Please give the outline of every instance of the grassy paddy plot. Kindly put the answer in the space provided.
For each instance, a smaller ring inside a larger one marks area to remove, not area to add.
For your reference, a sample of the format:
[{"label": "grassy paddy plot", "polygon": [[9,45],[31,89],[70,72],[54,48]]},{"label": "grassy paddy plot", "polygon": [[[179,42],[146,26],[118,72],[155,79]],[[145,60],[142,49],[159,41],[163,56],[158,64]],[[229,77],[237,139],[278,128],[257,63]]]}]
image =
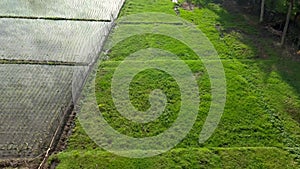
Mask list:
[{"label": "grassy paddy plot", "polygon": [[[106,54],[106,60],[99,64],[96,80],[96,96],[99,109],[106,120],[114,129],[123,134],[139,138],[156,135],[168,129],[177,117],[177,113],[180,107],[180,95],[177,84],[171,76],[163,72],[152,69],[148,69],[137,74],[133,79],[130,85],[130,98],[133,105],[140,110],[147,110],[150,106],[148,99],[150,92],[154,89],[158,88],[165,92],[168,100],[167,105],[162,115],[155,121],[143,124],[135,123],[123,117],[116,109],[112,101],[111,90],[111,83],[114,72],[124,58],[135,51],[148,48],[158,48],[170,51],[178,56],[189,66],[195,77],[199,86],[200,98],[198,117],[191,131],[177,146],[170,151],[155,157],[140,159],[131,159],[117,156],[103,150],[91,140],[77,121],[74,131],[68,142],[68,147],[65,151],[53,156],[50,161],[60,161],[58,168],[178,168],[299,168],[300,153],[299,149],[300,137],[299,117],[300,103],[300,78],[299,73],[300,63],[289,61],[270,43],[273,39],[268,38],[258,39],[263,32],[259,32],[258,25],[250,25],[240,14],[231,14],[217,5],[209,4],[203,8],[192,11],[181,10],[181,17],[197,25],[213,44],[218,52],[225,70],[227,85],[227,99],[225,109],[220,124],[211,138],[201,145],[198,141],[200,132],[210,107],[211,97],[211,86],[207,72],[203,64],[187,46],[166,36],[148,34],[139,36],[134,36],[123,41]],[[175,15],[172,3],[168,0],[157,1],[135,0],[127,0],[121,15],[135,14],[141,12],[162,12]],[[215,24],[221,24],[224,36],[215,28]],[[266,51],[259,51],[261,45]],[[161,65],[166,61],[160,60]]]}]

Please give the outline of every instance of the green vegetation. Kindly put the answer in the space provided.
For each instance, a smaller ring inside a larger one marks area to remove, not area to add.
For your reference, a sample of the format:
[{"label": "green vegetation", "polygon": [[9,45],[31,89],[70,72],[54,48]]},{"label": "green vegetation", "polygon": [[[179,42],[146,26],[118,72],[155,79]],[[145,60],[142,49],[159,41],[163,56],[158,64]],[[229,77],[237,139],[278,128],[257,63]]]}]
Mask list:
[{"label": "green vegetation", "polygon": [[[114,129],[129,136],[140,137],[152,136],[162,132],[170,126],[175,119],[180,106],[180,95],[177,84],[171,76],[158,70],[150,69],[141,72],[132,80],[130,88],[130,98],[134,106],[140,110],[146,110],[150,106],[148,101],[149,93],[154,89],[158,88],[166,92],[168,103],[162,115],[156,121],[142,125],[128,120],[123,117],[116,111],[111,98],[110,87],[112,76],[116,68],[124,58],[133,52],[151,47],[167,50],[179,56],[191,69],[197,79],[200,95],[199,115],[193,128],[186,138],[172,150],[159,156],[142,159],[131,159],[117,156],[100,149],[86,134],[77,120],[73,135],[69,138],[67,150],[51,157],[49,163],[57,159],[60,161],[58,168],[207,168],[299,168],[300,152],[298,148],[300,141],[300,129],[299,125],[300,119],[300,74],[299,76],[300,63],[292,61],[281,50],[273,45],[271,37],[263,36],[257,24],[258,20],[237,14],[231,14],[219,6],[211,3],[201,9],[195,9],[191,12],[181,9],[181,17],[195,24],[206,34],[217,50],[224,66],[227,84],[227,100],[225,110],[218,128],[209,140],[203,144],[198,144],[198,138],[204,121],[209,109],[211,98],[209,77],[202,63],[188,47],[168,37],[157,35],[148,35],[134,36],[120,43],[108,53],[107,60],[102,62],[99,66],[96,84],[97,101],[102,114]],[[170,0],[151,1],[143,0],[127,0],[123,10],[121,16],[143,12],[162,12],[174,15],[173,6]],[[216,29],[216,25],[221,25],[221,30]]]},{"label": "green vegetation", "polygon": [[84,168],[119,168],[130,169],[134,168],[153,169],[176,168],[254,168],[252,169],[261,168],[272,168],[276,169],[287,168],[293,168],[295,165],[287,153],[275,148],[253,149],[249,148],[217,149],[208,149],[203,148],[199,149],[174,149],[169,152],[159,156],[143,159],[130,159],[114,155],[98,150],[80,151],[76,150],[66,153],[62,153],[58,156],[61,162],[57,169],[62,169],[69,168],[67,169]]}]

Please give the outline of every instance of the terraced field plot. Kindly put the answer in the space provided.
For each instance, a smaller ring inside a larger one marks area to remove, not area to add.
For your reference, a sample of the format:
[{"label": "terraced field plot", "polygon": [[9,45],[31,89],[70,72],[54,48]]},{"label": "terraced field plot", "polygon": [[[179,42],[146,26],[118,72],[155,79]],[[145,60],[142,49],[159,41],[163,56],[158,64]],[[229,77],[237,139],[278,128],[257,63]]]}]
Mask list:
[{"label": "terraced field plot", "polygon": [[40,154],[40,150],[47,148],[54,133],[63,118],[64,113],[68,108],[72,100],[71,86],[73,75],[73,68],[69,66],[56,66],[34,65],[22,65],[6,64],[4,65],[0,65],[0,73],[1,82],[0,86],[1,90],[0,121],[0,155],[3,157],[9,157],[13,155],[31,157]]},{"label": "terraced field plot", "polygon": [[108,35],[111,24],[108,22],[94,22],[72,21],[35,20],[3,18],[4,19],[0,19],[0,27],[2,28],[0,31],[0,59],[28,60],[47,61],[79,62],[88,64],[95,60],[95,52],[100,50],[102,44],[106,36]]},{"label": "terraced field plot", "polygon": [[34,0],[25,1],[15,0],[4,0],[0,2],[0,15],[2,16],[13,17],[17,16],[28,17],[54,18],[78,19],[87,20],[109,20],[117,17],[119,11],[123,3],[123,0],[94,0],[90,1],[76,0],[52,0],[48,1]]},{"label": "terraced field plot", "polygon": [[[133,122],[127,119],[119,112],[114,104],[111,89],[112,80],[115,72],[124,59],[134,52],[150,48],[157,48],[169,51],[177,55],[190,67],[198,82],[200,95],[200,104],[197,120],[189,134],[177,145],[172,150],[157,156],[141,159],[121,157],[105,150],[105,146],[111,144],[111,139],[99,146],[89,136],[80,119],[76,123],[73,135],[69,139],[68,148],[64,151],[51,157],[50,162],[59,162],[57,168],[147,168],[152,169],[163,168],[264,168],[299,168],[300,156],[299,146],[300,140],[299,115],[300,105],[300,88],[299,63],[287,59],[284,52],[273,44],[274,39],[270,37],[260,38],[268,32],[261,31],[257,18],[251,18],[255,23],[250,26],[246,16],[235,13],[230,13],[219,4],[211,3],[192,11],[180,9],[181,17],[194,24],[206,35],[216,48],[223,64],[226,75],[227,87],[227,97],[225,109],[221,121],[212,136],[204,143],[199,143],[199,135],[210,107],[211,98],[209,77],[202,63],[188,47],[169,37],[150,33],[131,37],[119,43],[106,54],[105,61],[101,62],[97,70],[97,76],[95,82],[97,105],[105,119],[113,129],[127,136],[142,138],[155,136],[169,129],[177,117],[180,104],[180,94],[176,82],[167,73],[153,69],[149,69],[139,72],[131,81],[129,90],[131,103],[139,110],[146,110],[150,107],[149,100],[149,93],[155,89],[160,89],[164,91],[168,99],[166,108],[160,117],[153,122],[142,124]],[[174,6],[169,0],[154,1],[140,0],[127,0],[121,13],[123,16],[145,12],[161,12],[175,15]],[[137,20],[135,24],[144,25],[145,29],[166,23],[141,23]],[[222,33],[216,29],[216,25],[222,25]],[[159,60],[160,64],[171,64],[165,60]],[[133,68],[139,62],[132,61]],[[127,141],[119,140],[125,146]],[[116,27],[121,29],[122,24]]]},{"label": "terraced field plot", "polygon": [[0,158],[31,157],[35,157],[44,153],[49,147],[52,139],[60,128],[67,112],[78,94],[90,67],[97,59],[103,43],[111,28],[111,21],[117,17],[124,0],[117,0],[109,1],[105,0],[97,1],[66,1],[62,0],[44,1],[35,0],[31,1],[20,1],[16,0],[10,1],[0,1],[0,77],[1,81],[0,90]]}]

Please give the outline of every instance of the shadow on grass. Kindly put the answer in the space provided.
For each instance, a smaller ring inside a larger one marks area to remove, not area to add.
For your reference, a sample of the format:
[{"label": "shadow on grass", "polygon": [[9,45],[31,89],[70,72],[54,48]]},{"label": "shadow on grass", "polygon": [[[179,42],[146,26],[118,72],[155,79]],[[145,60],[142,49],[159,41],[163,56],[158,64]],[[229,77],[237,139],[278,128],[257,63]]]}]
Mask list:
[{"label": "shadow on grass", "polygon": [[[265,93],[269,98],[270,104],[287,113],[300,124],[300,62],[296,55],[290,52],[292,51],[296,53],[290,46],[290,44],[286,44],[286,46],[281,48],[278,44],[280,38],[273,35],[262,27],[264,26],[258,23],[258,17],[246,14],[243,12],[231,11],[231,9],[223,9],[214,5],[208,5],[207,8],[215,12],[218,16],[217,22],[222,26],[222,30],[220,30],[220,36],[227,36],[234,33],[239,33],[238,39],[241,43],[246,45],[252,51],[251,55],[242,57],[242,59],[237,59],[242,63],[251,66],[258,66],[263,73],[263,82]],[[225,44],[232,50],[237,50],[231,45]]]}]

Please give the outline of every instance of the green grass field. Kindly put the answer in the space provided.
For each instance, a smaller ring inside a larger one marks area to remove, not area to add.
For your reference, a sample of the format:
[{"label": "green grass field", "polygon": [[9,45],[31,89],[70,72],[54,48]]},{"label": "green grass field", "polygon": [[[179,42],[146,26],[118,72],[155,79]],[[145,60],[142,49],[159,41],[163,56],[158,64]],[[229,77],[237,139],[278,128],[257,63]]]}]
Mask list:
[{"label": "green grass field", "polygon": [[[170,168],[299,168],[300,152],[299,146],[300,140],[300,77],[298,73],[300,69],[300,63],[286,59],[279,48],[273,47],[271,38],[258,38],[262,35],[256,22],[250,26],[244,16],[237,14],[231,14],[217,5],[209,4],[203,8],[192,11],[181,10],[181,17],[195,24],[210,40],[218,52],[223,64],[226,75],[227,89],[227,99],[224,113],[220,123],[211,138],[201,145],[197,142],[203,124],[209,110],[211,98],[209,77],[203,64],[193,52],[186,46],[166,36],[154,35],[145,35],[132,37],[114,47],[108,55],[109,59],[102,62],[99,66],[96,81],[96,95],[100,111],[111,126],[122,134],[135,137],[144,137],[156,135],[170,127],[176,118],[180,107],[180,94],[176,82],[169,74],[153,69],[145,70],[136,75],[131,83],[130,90],[130,98],[133,105],[140,110],[147,110],[150,106],[148,99],[150,91],[158,88],[164,91],[168,99],[168,103],[162,115],[153,122],[144,124],[134,123],[121,116],[114,107],[110,91],[111,80],[115,70],[124,58],[134,51],[147,48],[159,48],[170,51],[178,56],[189,66],[196,78],[199,86],[200,102],[198,117],[190,133],[175,148],[161,155],[149,158],[135,159],[120,157],[105,151],[98,147],[86,134],[78,121],[73,133],[68,142],[68,148],[64,151],[50,157],[49,164],[57,158],[60,162],[57,168]],[[167,0],[154,1],[138,0],[127,0],[121,14],[123,16],[144,12],[162,12],[175,15],[171,1]],[[219,37],[221,33],[215,28],[216,23],[221,25],[223,37]],[[251,18],[254,22],[256,18]]]}]

